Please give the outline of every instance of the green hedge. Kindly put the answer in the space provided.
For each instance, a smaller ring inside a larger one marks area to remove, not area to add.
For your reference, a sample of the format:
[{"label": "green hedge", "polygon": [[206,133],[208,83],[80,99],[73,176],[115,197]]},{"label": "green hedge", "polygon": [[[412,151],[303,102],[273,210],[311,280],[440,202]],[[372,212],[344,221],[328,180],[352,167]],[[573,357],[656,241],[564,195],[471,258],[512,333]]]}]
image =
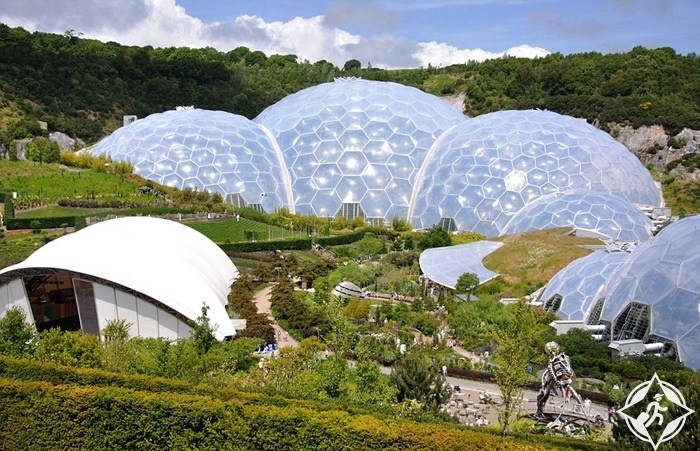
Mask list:
[{"label": "green hedge", "polygon": [[269,250],[305,250],[311,248],[311,239],[293,239],[291,240],[261,241],[257,242],[218,243],[219,247],[226,253],[228,254],[240,252],[251,252]]},{"label": "green hedge", "polygon": [[6,220],[6,226],[8,230],[27,229],[45,229],[60,228],[66,226],[70,227],[81,228],[85,226],[85,222],[84,218],[76,216],[66,216],[62,217],[29,218],[11,218]]},{"label": "green hedge", "polygon": [[343,245],[352,243],[358,241],[364,237],[366,231],[363,228],[362,230],[347,234],[327,237],[319,237],[315,239],[316,243],[322,246],[326,246]]},{"label": "green hedge", "polygon": [[[153,393],[110,387],[52,385],[45,382],[26,382],[0,378],[0,446],[4,449],[69,449],[77,448],[100,449],[202,449],[453,449],[467,450],[486,449],[545,449],[544,445],[538,446],[484,432],[440,424],[424,424],[400,420],[384,420],[368,415],[353,415],[337,410],[315,411],[299,407],[281,407],[266,405],[247,405],[239,400],[223,401],[209,397],[172,393]],[[594,446],[584,443],[547,441],[547,448],[570,445],[586,448]]]}]

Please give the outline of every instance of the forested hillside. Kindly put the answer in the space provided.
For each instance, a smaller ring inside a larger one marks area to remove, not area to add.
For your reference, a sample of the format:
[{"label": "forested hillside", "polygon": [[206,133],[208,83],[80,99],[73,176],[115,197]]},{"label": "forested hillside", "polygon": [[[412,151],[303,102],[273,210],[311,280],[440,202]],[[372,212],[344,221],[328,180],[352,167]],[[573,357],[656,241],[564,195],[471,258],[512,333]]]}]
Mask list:
[{"label": "forested hillside", "polygon": [[345,65],[345,70],[325,61],[301,62],[293,55],[267,55],[241,47],[225,53],[210,49],[136,47],[47,33],[30,33],[20,28],[11,28],[0,24],[0,142],[40,134],[36,120],[47,121],[50,130],[59,130],[91,142],[118,127],[124,114],[145,115],[182,105],[224,110],[253,117],[268,105],[293,92],[337,77],[353,75],[371,79],[397,81],[437,94],[466,92],[465,110],[470,116],[507,108],[544,108],[605,123],[611,121],[634,125],[661,124],[674,133],[685,127],[700,129],[700,57],[694,54],[683,56],[668,48],[649,50],[640,47],[623,54],[586,53],[564,56],[557,54],[535,60],[508,58],[448,67],[399,70],[360,68],[357,60]]}]

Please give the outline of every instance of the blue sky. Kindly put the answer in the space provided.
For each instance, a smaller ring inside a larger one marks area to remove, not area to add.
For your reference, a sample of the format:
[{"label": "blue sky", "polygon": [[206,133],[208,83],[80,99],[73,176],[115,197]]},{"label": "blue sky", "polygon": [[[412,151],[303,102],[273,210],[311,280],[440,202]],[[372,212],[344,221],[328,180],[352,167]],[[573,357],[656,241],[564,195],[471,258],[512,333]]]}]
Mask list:
[{"label": "blue sky", "polygon": [[[683,53],[700,51],[700,32],[697,28],[700,15],[700,1],[695,0],[502,0],[412,0],[402,1],[351,2],[359,9],[366,3],[382,7],[393,16],[384,30],[419,41],[443,41],[461,48],[479,48],[496,51],[525,43],[564,53],[591,51],[611,52],[628,50],[638,44],[651,47],[670,46]],[[253,1],[180,0],[180,4],[192,15],[208,21],[228,20],[244,14],[261,16],[269,21],[286,21],[297,16],[306,17],[324,15],[335,2],[325,1],[261,0]],[[363,34],[380,32],[376,29],[351,22],[341,27],[351,32]]]},{"label": "blue sky", "polygon": [[352,57],[384,67],[412,67],[429,64],[438,65],[497,57],[506,54],[527,57],[543,56],[549,52],[570,53],[588,51],[612,52],[625,51],[639,44],[649,47],[671,46],[681,53],[698,52],[700,42],[697,21],[700,16],[700,0],[355,0],[303,1],[281,0],[233,1],[207,0],[0,0],[0,21],[37,30],[61,32],[68,28],[76,29],[86,36],[132,44],[162,46],[212,46],[225,51],[243,45],[270,53],[293,53],[310,60],[327,59],[339,64]]}]

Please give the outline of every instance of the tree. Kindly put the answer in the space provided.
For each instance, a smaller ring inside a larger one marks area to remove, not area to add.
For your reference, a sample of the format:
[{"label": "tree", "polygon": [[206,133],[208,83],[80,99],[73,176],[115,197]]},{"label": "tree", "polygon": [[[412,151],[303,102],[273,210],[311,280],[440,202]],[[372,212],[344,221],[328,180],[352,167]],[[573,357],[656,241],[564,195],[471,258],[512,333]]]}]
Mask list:
[{"label": "tree", "polygon": [[214,336],[215,328],[211,324],[208,314],[209,307],[205,304],[202,304],[201,315],[196,320],[192,336],[194,340],[197,351],[200,355],[207,353],[212,348],[216,342],[216,338]]},{"label": "tree", "polygon": [[398,361],[392,370],[391,379],[398,391],[397,395],[399,403],[409,398],[418,401],[427,409],[437,411],[449,398],[449,393],[443,383],[438,366],[420,351],[411,351]]},{"label": "tree", "polygon": [[355,59],[351,59],[346,61],[343,67],[344,71],[359,71],[361,68],[361,63],[359,60]]},{"label": "tree", "polygon": [[435,225],[422,235],[418,243],[418,247],[421,251],[429,248],[438,247],[450,246],[452,244],[452,240],[450,234],[446,231],[442,229],[439,225]]},{"label": "tree", "polygon": [[0,321],[0,354],[16,357],[27,357],[31,355],[34,349],[36,340],[36,334],[33,326],[27,322],[25,313],[20,307],[12,307],[6,311],[5,316]]},{"label": "tree", "polygon": [[467,294],[467,301],[470,301],[470,297],[475,288],[479,285],[479,278],[475,273],[467,272],[459,276],[455,288],[456,293],[461,294]]},{"label": "tree", "polygon": [[49,163],[58,162],[60,159],[60,152],[57,142],[51,141],[44,137],[38,137],[26,144],[26,155],[27,159],[41,163]]},{"label": "tree", "polygon": [[493,337],[497,347],[493,355],[494,381],[500,390],[502,398],[502,404],[499,408],[498,418],[503,428],[504,435],[508,432],[509,426],[519,410],[522,399],[522,387],[528,380],[527,368],[535,356],[535,352],[531,344],[533,331],[537,329],[536,318],[529,308],[522,302],[517,302],[507,320],[502,327],[494,330]]}]

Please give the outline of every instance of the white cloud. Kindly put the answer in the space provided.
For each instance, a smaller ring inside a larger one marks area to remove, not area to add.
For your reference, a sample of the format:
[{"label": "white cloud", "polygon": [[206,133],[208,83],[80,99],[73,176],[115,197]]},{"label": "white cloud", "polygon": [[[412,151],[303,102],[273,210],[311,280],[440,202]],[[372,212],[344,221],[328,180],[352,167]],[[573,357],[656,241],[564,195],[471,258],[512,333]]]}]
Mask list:
[{"label": "white cloud", "polygon": [[523,45],[500,52],[491,52],[480,49],[461,49],[443,42],[416,42],[390,34],[382,34],[366,37],[343,30],[336,25],[340,20],[319,16],[305,18],[297,17],[287,21],[266,21],[261,17],[246,15],[239,16],[230,21],[206,23],[190,15],[174,0],[54,0],[50,3],[37,0],[2,1],[0,21],[13,26],[21,26],[33,30],[61,32],[71,28],[83,33],[85,37],[134,45],[211,47],[226,51],[242,45],[267,53],[294,54],[311,61],[325,59],[339,65],[352,58],[357,58],[364,64],[371,62],[373,66],[393,68],[399,67],[436,66],[495,58],[505,55],[528,57],[544,56],[548,53],[545,49]]},{"label": "white cloud", "polygon": [[424,66],[430,64],[434,66],[444,66],[454,64],[462,64],[471,61],[475,61],[479,62],[484,60],[509,56],[529,58],[543,57],[551,53],[543,48],[526,45],[522,45],[510,48],[503,52],[491,52],[479,48],[475,49],[460,49],[451,45],[441,42],[431,41],[418,43],[416,52],[412,55]]}]

